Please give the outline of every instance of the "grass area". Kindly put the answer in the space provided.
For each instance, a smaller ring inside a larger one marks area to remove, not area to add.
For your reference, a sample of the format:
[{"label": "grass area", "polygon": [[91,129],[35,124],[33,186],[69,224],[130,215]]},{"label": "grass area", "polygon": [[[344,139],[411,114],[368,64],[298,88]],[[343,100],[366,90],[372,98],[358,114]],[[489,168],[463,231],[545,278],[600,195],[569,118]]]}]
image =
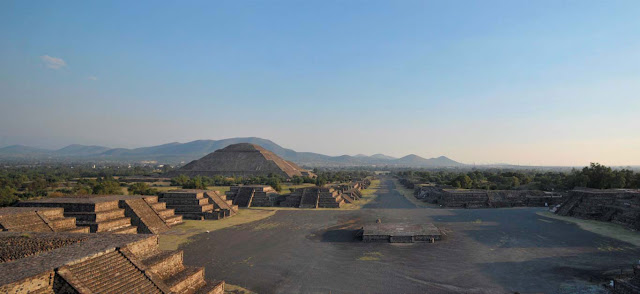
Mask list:
[{"label": "grass area", "polygon": [[252,222],[267,218],[275,214],[275,210],[240,209],[237,215],[219,220],[185,220],[183,224],[174,227],[169,231],[159,235],[159,245],[162,250],[175,250],[181,245],[189,242],[191,237],[196,235]]},{"label": "grass area", "polygon": [[378,196],[377,192],[380,186],[380,182],[379,178],[371,181],[371,185],[366,189],[361,190],[362,198],[358,200],[353,203],[349,203],[345,205],[342,209],[359,209],[368,204],[374,201]]},{"label": "grass area", "polygon": [[620,225],[614,223],[591,220],[587,220],[571,217],[563,216],[559,216],[550,212],[546,211],[536,213],[541,216],[576,224],[582,229],[596,234],[632,244],[640,247],[640,234]]},{"label": "grass area", "polygon": [[225,283],[225,289],[224,293],[227,294],[256,294],[256,292],[251,291],[247,289],[237,285],[233,285],[231,284]]},{"label": "grass area", "polygon": [[414,194],[414,190],[408,189],[403,186],[397,179],[393,178],[392,180],[393,180],[395,186],[395,190],[399,192],[402,195],[409,201],[413,203],[415,205],[419,207],[434,207],[434,205],[430,205],[427,203],[416,198],[415,198]]}]

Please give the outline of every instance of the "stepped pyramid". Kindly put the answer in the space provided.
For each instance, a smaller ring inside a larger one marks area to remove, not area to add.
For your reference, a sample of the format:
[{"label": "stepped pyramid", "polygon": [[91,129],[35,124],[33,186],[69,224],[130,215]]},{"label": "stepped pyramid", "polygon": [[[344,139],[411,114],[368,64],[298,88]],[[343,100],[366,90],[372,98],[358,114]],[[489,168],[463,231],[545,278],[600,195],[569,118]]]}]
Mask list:
[{"label": "stepped pyramid", "polygon": [[281,204],[281,206],[289,207],[310,208],[339,208],[344,202],[342,195],[339,191],[332,188],[316,187],[306,187],[297,189],[290,194]]},{"label": "stepped pyramid", "polygon": [[[199,293],[216,294],[224,294],[224,281],[208,281],[204,279],[204,268],[183,265],[183,250],[163,251],[159,249],[157,235],[87,234],[47,233],[25,233],[0,232],[0,247],[9,248],[0,252],[0,293],[150,293],[195,294]],[[16,244],[25,244],[31,246],[12,246]]]},{"label": "stepped pyramid", "polygon": [[271,186],[263,185],[246,185],[244,186],[234,186],[230,187],[230,191],[225,193],[228,199],[233,201],[233,204],[242,207],[266,207],[273,206],[272,202],[271,197],[276,197],[279,195]]},{"label": "stepped pyramid", "polygon": [[0,231],[33,232],[55,232],[78,233],[89,233],[89,227],[76,227],[76,218],[70,217],[64,217],[62,208],[43,208],[21,207],[8,207],[6,208],[0,208]]},{"label": "stepped pyramid", "polygon": [[186,219],[193,219],[197,220],[208,219],[219,219],[235,215],[238,210],[238,206],[233,204],[231,200],[227,200],[226,196],[218,191],[201,190],[191,189],[180,189],[178,190],[172,190],[161,194],[158,199],[160,203],[164,203],[169,208],[174,210],[176,214],[180,215]]},{"label": "stepped pyramid", "polygon": [[88,227],[92,233],[100,232],[123,233],[147,233],[157,234],[169,230],[172,226],[182,223],[182,216],[175,216],[173,209],[167,209],[166,203],[158,203],[158,196],[142,196],[112,195],[106,196],[83,195],[79,196],[22,201],[16,205],[22,207],[58,207],[64,209],[64,216],[75,218],[78,226]]},{"label": "stepped pyramid", "polygon": [[228,176],[267,176],[271,174],[277,175],[288,178],[295,176],[314,176],[310,172],[301,168],[294,163],[283,159],[271,152],[258,145],[246,143],[240,143],[225,147],[207,155],[200,159],[191,162],[176,171],[170,173],[171,177],[183,174],[189,176],[213,176],[217,175]]}]

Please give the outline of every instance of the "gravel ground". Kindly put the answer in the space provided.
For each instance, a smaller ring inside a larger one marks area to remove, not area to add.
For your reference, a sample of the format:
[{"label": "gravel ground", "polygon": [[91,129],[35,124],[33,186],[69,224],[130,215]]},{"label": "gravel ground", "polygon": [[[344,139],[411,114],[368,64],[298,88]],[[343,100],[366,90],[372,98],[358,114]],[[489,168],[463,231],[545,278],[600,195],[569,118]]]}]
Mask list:
[{"label": "gravel ground", "polygon": [[[583,230],[574,224],[538,215],[544,208],[479,209],[474,210],[418,208],[394,190],[392,180],[383,180],[377,201],[360,210],[283,210],[266,219],[196,236],[194,240],[182,247],[186,264],[206,267],[207,278],[224,280],[259,293],[515,293],[597,293],[603,290],[598,284],[606,282],[602,272],[629,267],[640,255],[640,247]],[[383,243],[362,243],[353,236],[363,224],[375,222],[379,217],[384,222],[434,223],[447,233],[446,240],[434,243],[397,244]]]}]

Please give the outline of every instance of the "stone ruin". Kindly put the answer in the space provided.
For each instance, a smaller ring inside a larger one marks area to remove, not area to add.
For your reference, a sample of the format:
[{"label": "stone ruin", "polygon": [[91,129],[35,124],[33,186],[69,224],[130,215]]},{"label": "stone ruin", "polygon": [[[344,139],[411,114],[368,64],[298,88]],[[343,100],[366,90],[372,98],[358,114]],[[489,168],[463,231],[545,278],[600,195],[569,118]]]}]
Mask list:
[{"label": "stone ruin", "polygon": [[640,265],[634,265],[633,269],[633,273],[631,277],[623,278],[619,278],[614,280],[613,288],[612,290],[613,294],[635,294],[640,293]]},{"label": "stone ruin", "polygon": [[206,219],[212,219],[216,220],[235,215],[238,211],[238,205],[234,205],[231,200],[228,200],[225,195],[218,191],[208,190],[184,189],[173,190],[163,193],[159,197],[159,201],[166,204],[167,207],[172,209],[178,214],[187,219],[201,220]]},{"label": "stone ruin", "polygon": [[232,200],[233,204],[242,207],[265,207],[276,206],[280,195],[270,186],[266,185],[245,185],[243,186],[231,186],[229,191],[226,192],[227,199]]},{"label": "stone ruin", "polygon": [[286,198],[280,205],[286,207],[311,208],[338,208],[344,203],[344,199],[339,191],[333,188],[317,187],[307,187],[296,189],[289,195]]},{"label": "stone ruin", "polygon": [[440,205],[444,207],[465,208],[490,208],[513,207],[537,207],[552,206],[561,203],[563,199],[562,195],[557,193],[534,190],[484,190],[462,189],[443,189],[435,186],[427,185],[418,185],[415,192],[416,198],[429,203]]},{"label": "stone ruin", "polygon": [[444,233],[439,230],[436,226],[430,223],[422,224],[390,223],[383,223],[377,222],[374,224],[366,225],[361,229],[362,239],[365,242],[379,242],[402,243],[428,242],[433,243],[436,241],[442,240]]},{"label": "stone ruin", "polygon": [[104,232],[124,234],[157,234],[169,230],[172,226],[182,223],[182,216],[176,216],[173,209],[168,209],[164,203],[158,203],[158,196],[136,196],[116,195],[104,196],[87,195],[83,196],[52,198],[22,201],[15,205],[19,207],[42,208],[63,208],[64,217],[74,218],[76,226],[88,228],[91,233],[100,233]]},{"label": "stone ruin", "polygon": [[367,178],[363,180],[355,180],[349,183],[336,185],[332,187],[341,193],[344,200],[348,203],[353,203],[363,197],[361,190],[368,188],[371,183]]},{"label": "stone ruin", "polygon": [[183,251],[159,251],[157,235],[95,234],[43,233],[28,233],[0,232],[0,293],[199,293],[220,294],[224,293],[225,281],[212,282],[204,280],[204,268],[183,266]]},{"label": "stone ruin", "polygon": [[0,231],[27,232],[54,232],[77,233],[89,233],[89,227],[76,227],[76,218],[70,217],[65,217],[62,208],[49,208],[27,207],[6,207],[0,209]]},{"label": "stone ruin", "polygon": [[560,206],[556,210],[556,214],[564,216],[571,216],[584,219],[588,219],[611,222],[623,225],[636,230],[640,230],[640,190],[622,189],[610,189],[604,190],[584,188],[577,188],[569,192],[568,199]]},{"label": "stone ruin", "polygon": [[240,143],[227,146],[205,156],[200,159],[192,161],[176,171],[169,173],[171,177],[180,175],[195,176],[214,176],[218,175],[227,176],[263,176],[276,175],[288,178],[296,176],[305,177],[315,177],[312,173],[303,169],[294,163],[283,159],[271,152],[258,145],[246,143]]}]

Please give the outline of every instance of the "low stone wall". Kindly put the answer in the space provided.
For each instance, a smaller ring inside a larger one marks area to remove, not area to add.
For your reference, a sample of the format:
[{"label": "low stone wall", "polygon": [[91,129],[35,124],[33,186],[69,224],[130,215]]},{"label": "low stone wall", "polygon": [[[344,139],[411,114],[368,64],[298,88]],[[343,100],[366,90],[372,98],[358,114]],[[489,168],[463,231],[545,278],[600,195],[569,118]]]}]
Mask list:
[{"label": "low stone wall", "polygon": [[611,222],[620,224],[636,230],[640,230],[640,190],[618,189],[599,190],[595,189],[578,188],[570,191],[567,200],[557,210],[557,214],[565,216],[571,216],[584,219],[588,219]]},{"label": "low stone wall", "polygon": [[555,205],[561,203],[563,198],[560,194],[534,190],[480,190],[458,189],[444,189],[433,186],[422,186],[416,189],[416,198],[429,203],[442,205],[444,207],[475,208],[490,208],[513,207],[542,207]]}]

